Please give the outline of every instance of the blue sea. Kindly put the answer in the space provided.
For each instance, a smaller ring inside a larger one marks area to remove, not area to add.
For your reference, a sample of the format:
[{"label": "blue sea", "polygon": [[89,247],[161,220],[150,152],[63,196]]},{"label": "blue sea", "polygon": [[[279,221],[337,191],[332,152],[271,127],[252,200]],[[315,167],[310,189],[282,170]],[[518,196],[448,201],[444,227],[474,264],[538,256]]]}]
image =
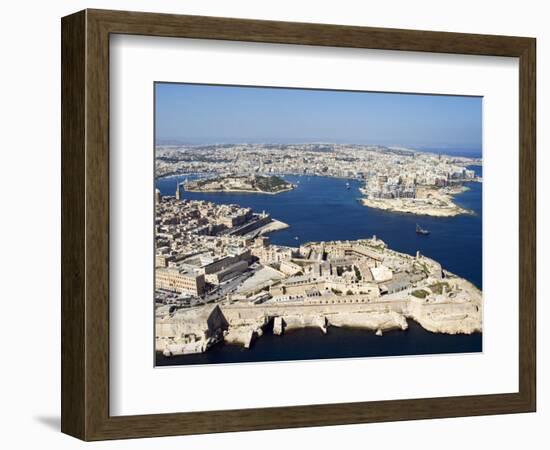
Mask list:
[{"label": "blue sea", "polygon": [[[309,241],[352,240],[376,236],[386,242],[392,249],[414,255],[417,250],[441,263],[445,269],[467,279],[482,289],[482,183],[468,183],[469,190],[455,197],[455,202],[463,207],[474,211],[474,215],[466,215],[448,218],[437,218],[396,213],[367,208],[359,203],[361,183],[357,181],[325,177],[288,175],[283,178],[298,186],[294,190],[276,195],[233,193],[192,193],[181,190],[184,198],[205,200],[223,204],[235,204],[270,213],[272,217],[287,223],[290,228],[269,234],[272,244],[296,246]],[[381,356],[436,353],[473,352],[481,351],[481,334],[451,337],[428,332],[413,324],[408,332],[396,332],[394,339],[372,338],[372,333],[362,330],[328,329],[334,340],[313,329],[301,330],[292,334],[309,343],[305,347],[291,342],[293,337],[264,336],[246,353],[242,354],[231,346],[223,345],[203,355],[190,355],[167,360],[159,356],[158,364],[201,364],[209,362],[266,361],[294,359],[308,359],[355,356]],[[195,177],[189,175],[159,179],[156,184],[162,195],[174,195],[177,183]],[[416,224],[431,232],[427,236],[415,234]],[[471,166],[478,176],[482,176],[482,166]],[[288,345],[279,345],[281,338]],[[339,345],[327,345],[334,341]],[[302,349],[296,356],[296,348]]]}]

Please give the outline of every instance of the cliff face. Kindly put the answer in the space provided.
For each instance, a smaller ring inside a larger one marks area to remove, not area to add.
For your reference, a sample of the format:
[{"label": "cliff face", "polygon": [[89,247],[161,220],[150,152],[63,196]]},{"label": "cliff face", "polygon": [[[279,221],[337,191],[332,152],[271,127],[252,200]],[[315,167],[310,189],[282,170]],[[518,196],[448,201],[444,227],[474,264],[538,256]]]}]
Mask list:
[{"label": "cliff face", "polygon": [[323,333],[327,333],[327,327],[328,323],[326,317],[322,315],[313,313],[308,315],[298,314],[282,316],[281,318],[283,323],[283,330],[287,330],[303,328],[319,328]]},{"label": "cliff face", "polygon": [[[255,340],[263,335],[265,327],[273,321],[273,334],[282,335],[288,330],[310,327],[318,328],[325,334],[330,326],[362,328],[382,335],[383,331],[394,329],[404,330],[408,328],[407,319],[414,320],[427,330],[434,333],[459,334],[470,334],[482,331],[482,294],[474,285],[447,272],[443,272],[438,264],[426,258],[421,261],[429,276],[419,286],[371,299],[365,302],[342,301],[328,303],[286,302],[254,304],[238,303],[215,306],[207,305],[189,310],[180,310],[157,321],[157,349],[168,355],[205,352],[215,343],[223,341],[249,348]],[[341,299],[356,297],[351,295],[335,297]]]}]

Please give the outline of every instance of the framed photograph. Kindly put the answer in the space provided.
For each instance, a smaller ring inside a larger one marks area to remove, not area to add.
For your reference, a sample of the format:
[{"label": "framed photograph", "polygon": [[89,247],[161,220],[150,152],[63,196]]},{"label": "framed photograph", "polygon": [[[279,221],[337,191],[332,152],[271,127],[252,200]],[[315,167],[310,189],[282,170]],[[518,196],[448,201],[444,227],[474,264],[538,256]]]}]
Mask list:
[{"label": "framed photograph", "polygon": [[535,217],[536,209],[535,38],[528,38],[98,10],[87,10],[62,18],[62,432],[87,440],[159,436],[526,412],[536,409]]}]

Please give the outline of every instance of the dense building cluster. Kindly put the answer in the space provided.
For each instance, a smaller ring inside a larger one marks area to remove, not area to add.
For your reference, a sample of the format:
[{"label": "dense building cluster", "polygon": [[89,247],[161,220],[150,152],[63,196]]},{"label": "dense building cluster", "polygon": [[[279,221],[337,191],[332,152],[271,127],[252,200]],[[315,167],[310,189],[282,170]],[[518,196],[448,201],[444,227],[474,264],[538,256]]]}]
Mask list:
[{"label": "dense building cluster", "polygon": [[407,198],[417,198],[417,186],[429,186],[440,188],[475,180],[476,176],[475,171],[465,168],[463,159],[458,164],[454,159],[423,153],[404,158],[399,156],[385,155],[377,166],[376,174],[367,178],[362,192],[369,198],[382,198],[386,199]]},{"label": "dense building cluster", "polygon": [[263,264],[280,272],[281,276],[274,278],[266,279],[261,283],[255,284],[249,283],[250,289],[243,288],[237,298],[242,300],[266,290],[269,295],[264,301],[269,302],[295,302],[335,304],[346,303],[365,303],[393,293],[412,288],[430,276],[439,279],[443,276],[441,267],[438,263],[418,255],[414,257],[397,253],[387,249],[385,243],[374,237],[366,240],[312,243],[304,244],[298,248],[280,247],[267,245],[253,247],[252,254],[257,256]]},{"label": "dense building cluster", "polygon": [[397,253],[387,249],[384,243],[375,237],[367,240],[353,241],[310,243],[297,247],[271,245],[269,238],[261,233],[263,227],[273,219],[266,213],[256,214],[248,208],[242,208],[236,205],[220,205],[204,201],[185,200],[157,195],[156,236],[156,278],[157,300],[160,304],[175,298],[172,294],[179,294],[179,300],[188,303],[230,301],[260,303],[293,302],[335,303],[350,302],[366,302],[404,290],[409,291],[428,278],[440,279],[443,275],[439,264],[418,255],[414,257]]},{"label": "dense building cluster", "polygon": [[200,297],[204,297],[216,291],[213,287],[246,271],[251,261],[250,244],[263,229],[272,222],[270,215],[265,213],[255,213],[249,208],[245,208],[235,205],[221,205],[205,201],[196,201],[167,196],[162,197],[157,190],[156,201],[155,230],[155,246],[156,286],[158,299],[174,298],[164,293],[169,292]]},{"label": "dense building cluster", "polygon": [[404,191],[415,185],[445,186],[455,181],[474,178],[476,174],[464,167],[480,161],[468,158],[418,152],[407,149],[365,145],[337,144],[228,144],[226,145],[192,146],[161,146],[157,148],[156,167],[157,176],[187,173],[222,174],[229,172],[240,174],[275,174],[316,175],[364,180],[379,186],[381,179],[386,190]]}]

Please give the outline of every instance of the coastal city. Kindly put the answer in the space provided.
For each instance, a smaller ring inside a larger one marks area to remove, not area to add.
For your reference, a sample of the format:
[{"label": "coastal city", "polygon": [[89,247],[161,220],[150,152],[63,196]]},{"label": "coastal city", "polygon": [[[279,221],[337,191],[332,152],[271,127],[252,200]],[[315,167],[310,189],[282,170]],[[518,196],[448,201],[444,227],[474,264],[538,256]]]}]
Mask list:
[{"label": "coastal city", "polygon": [[362,181],[362,203],[369,207],[398,212],[441,217],[472,213],[452,202],[453,196],[468,189],[463,182],[482,181],[469,166],[481,165],[481,159],[414,151],[409,149],[371,145],[331,144],[236,144],[199,146],[158,146],[156,150],[156,178],[180,174],[199,174],[207,179],[227,175],[251,176],[256,175],[305,175],[343,178]]},{"label": "coastal city", "polygon": [[380,336],[390,330],[407,330],[409,318],[431,333],[470,334],[482,331],[482,293],[473,283],[446,270],[441,264],[418,251],[414,254],[396,252],[376,235],[354,240],[307,242],[293,246],[272,244],[270,234],[290,227],[267,211],[242,206],[187,198],[187,193],[246,193],[252,195],[283,195],[298,187],[284,178],[290,175],[331,177],[357,181],[361,184],[359,202],[366,207],[393,212],[438,217],[451,217],[472,212],[455,204],[452,197],[467,190],[467,183],[482,181],[470,167],[481,164],[481,159],[452,156],[381,146],[330,144],[228,144],[199,146],[179,145],[158,146],[156,150],[156,178],[185,177],[170,194],[155,192],[155,349],[166,357],[203,353],[221,342],[249,348],[269,329],[274,335],[283,335],[290,330],[314,327],[326,334],[331,326],[362,328]]}]

